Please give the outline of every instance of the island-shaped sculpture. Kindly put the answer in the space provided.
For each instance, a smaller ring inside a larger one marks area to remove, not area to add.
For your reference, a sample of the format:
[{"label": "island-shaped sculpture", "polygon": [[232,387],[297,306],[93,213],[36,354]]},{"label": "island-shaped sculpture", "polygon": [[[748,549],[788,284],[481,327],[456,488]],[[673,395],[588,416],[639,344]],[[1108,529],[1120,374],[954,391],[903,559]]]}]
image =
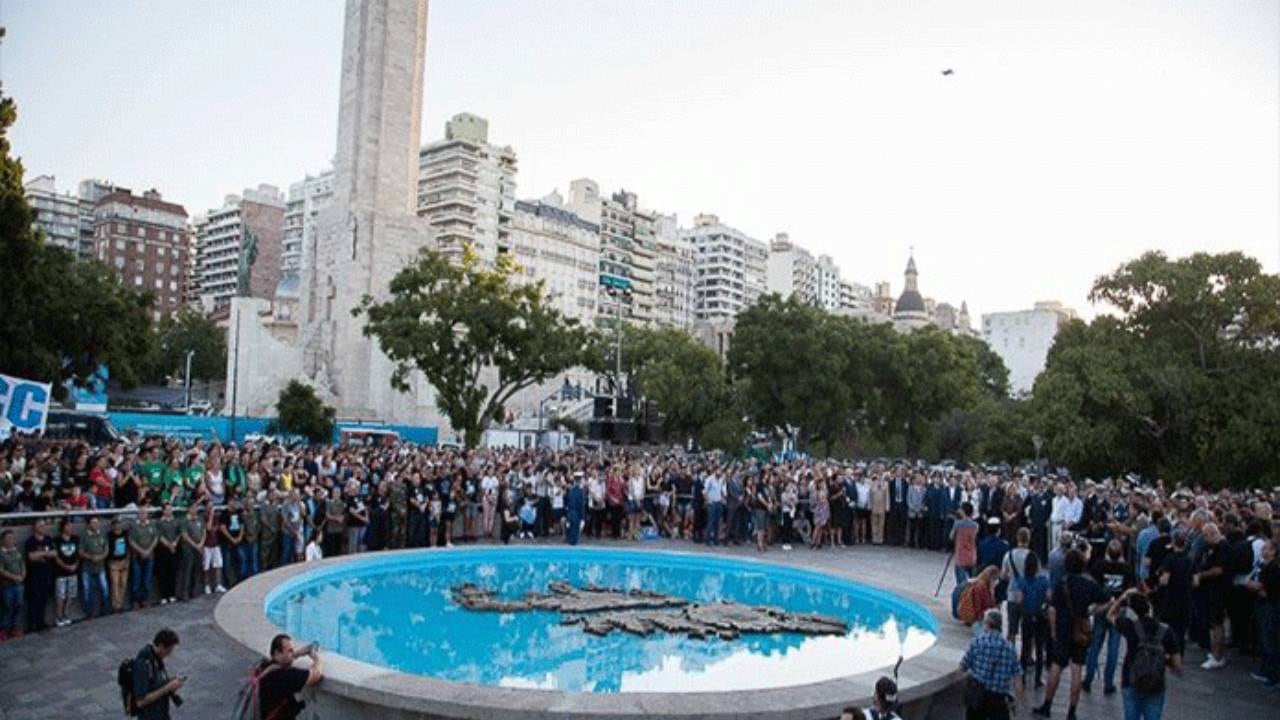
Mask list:
[{"label": "island-shaped sculpture", "polygon": [[590,635],[605,636],[616,630],[646,637],[656,631],[686,634],[689,638],[733,640],[744,634],[794,633],[808,635],[845,635],[849,630],[842,620],[822,615],[789,613],[779,609],[765,606],[750,606],[727,601],[711,604],[692,603],[682,598],[638,589],[626,590],[588,585],[576,588],[564,582],[551,582],[546,593],[528,592],[519,600],[500,600],[495,591],[467,583],[451,588],[452,599],[458,605],[472,611],[508,613],[538,611],[551,611],[564,613],[560,625],[579,625]]}]

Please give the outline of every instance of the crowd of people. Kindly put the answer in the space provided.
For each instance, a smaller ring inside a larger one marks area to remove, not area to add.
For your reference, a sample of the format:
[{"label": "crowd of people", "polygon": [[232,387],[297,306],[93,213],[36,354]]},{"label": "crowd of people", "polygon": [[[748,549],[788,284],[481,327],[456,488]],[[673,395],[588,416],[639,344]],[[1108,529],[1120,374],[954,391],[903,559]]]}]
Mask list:
[{"label": "crowd of people", "polygon": [[[85,617],[215,593],[264,570],[312,558],[395,548],[445,546],[489,537],[504,543],[539,538],[678,538],[703,544],[751,544],[760,552],[867,544],[909,547],[953,553],[956,615],[981,627],[987,610],[1003,607],[1001,637],[1019,642],[1016,665],[1047,685],[1040,709],[1045,716],[1064,668],[1072,672],[1071,705],[1100,678],[1104,694],[1116,691],[1121,637],[1133,648],[1135,605],[1168,627],[1179,658],[1191,642],[1206,648],[1205,670],[1223,667],[1229,654],[1259,657],[1258,679],[1273,687],[1280,678],[1276,633],[1280,622],[1276,553],[1278,493],[1173,487],[1121,477],[1094,480],[889,461],[845,462],[802,459],[768,462],[654,451],[457,450],[408,445],[287,447],[269,443],[189,443],[155,437],[98,447],[11,439],[0,446],[0,526],[6,513],[66,511],[53,525],[37,519],[20,549],[11,528],[0,530],[0,635],[12,636],[70,622],[77,602]],[[127,509],[103,519],[88,510]],[[1122,597],[1125,611],[1111,618]]]}]

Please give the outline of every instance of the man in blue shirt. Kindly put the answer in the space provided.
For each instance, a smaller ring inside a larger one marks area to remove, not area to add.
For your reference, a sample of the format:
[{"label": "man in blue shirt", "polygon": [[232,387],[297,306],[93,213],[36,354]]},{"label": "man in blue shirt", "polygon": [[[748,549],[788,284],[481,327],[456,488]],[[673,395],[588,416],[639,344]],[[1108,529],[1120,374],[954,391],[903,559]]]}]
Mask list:
[{"label": "man in blue shirt", "polygon": [[1023,693],[1022,670],[1017,653],[1012,645],[1001,633],[1003,619],[999,610],[991,609],[984,615],[982,632],[971,641],[961,662],[961,666],[982,689],[983,695],[978,705],[967,707],[966,720],[1007,720],[1011,717],[1009,699],[1016,693],[1017,701],[1021,701]]}]

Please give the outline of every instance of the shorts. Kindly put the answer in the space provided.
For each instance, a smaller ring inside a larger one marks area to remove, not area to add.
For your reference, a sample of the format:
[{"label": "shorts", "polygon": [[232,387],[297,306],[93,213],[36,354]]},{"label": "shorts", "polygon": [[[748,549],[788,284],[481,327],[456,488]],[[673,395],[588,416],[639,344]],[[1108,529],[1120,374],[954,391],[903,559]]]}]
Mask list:
[{"label": "shorts", "polygon": [[205,571],[213,569],[221,569],[223,565],[222,555],[220,549],[216,547],[205,547],[203,550],[203,562],[202,566]]},{"label": "shorts", "polygon": [[70,600],[77,598],[77,577],[73,576],[60,576],[55,579],[55,597],[59,600]]},{"label": "shorts", "polygon": [[1090,644],[1076,645],[1069,640],[1062,643],[1052,642],[1049,654],[1051,664],[1065,669],[1071,664],[1084,666]]},{"label": "shorts", "polygon": [[633,500],[625,500],[625,510],[627,514],[634,514],[640,512],[640,504]]},{"label": "shorts", "polygon": [[1223,597],[1223,592],[1216,591],[1210,591],[1205,593],[1205,599],[1204,608],[1206,621],[1210,627],[1219,626],[1223,624],[1225,620],[1225,603]]}]

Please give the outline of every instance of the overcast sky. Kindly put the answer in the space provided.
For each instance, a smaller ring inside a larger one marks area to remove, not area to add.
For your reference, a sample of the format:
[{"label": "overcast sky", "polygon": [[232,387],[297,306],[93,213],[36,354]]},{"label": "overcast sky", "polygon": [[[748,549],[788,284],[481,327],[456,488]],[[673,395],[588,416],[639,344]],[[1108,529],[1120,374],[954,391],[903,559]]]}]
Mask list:
[{"label": "overcast sky", "polygon": [[[1280,3],[1275,0],[873,0],[854,2],[711,0],[431,0],[427,53],[423,142],[440,138],[447,117],[466,110],[489,118],[491,139],[518,151],[520,197],[538,197],[584,176],[638,193],[643,206],[678,214],[683,224],[705,211],[762,240],[781,230],[816,253],[831,253],[847,278],[867,284],[889,279],[898,293],[909,248],[914,245],[923,294],[986,312],[1025,308],[1038,299],[1059,299],[1091,315],[1085,296],[1094,278],[1142,251],[1244,250],[1275,273],[1280,252]],[[224,195],[265,181],[282,187],[328,165],[335,142],[343,0],[0,0],[0,21],[9,29],[0,54],[0,79],[20,110],[12,141],[30,176],[53,173],[67,190],[86,177],[101,177],[138,190],[154,187],[195,214],[218,205]]]}]

